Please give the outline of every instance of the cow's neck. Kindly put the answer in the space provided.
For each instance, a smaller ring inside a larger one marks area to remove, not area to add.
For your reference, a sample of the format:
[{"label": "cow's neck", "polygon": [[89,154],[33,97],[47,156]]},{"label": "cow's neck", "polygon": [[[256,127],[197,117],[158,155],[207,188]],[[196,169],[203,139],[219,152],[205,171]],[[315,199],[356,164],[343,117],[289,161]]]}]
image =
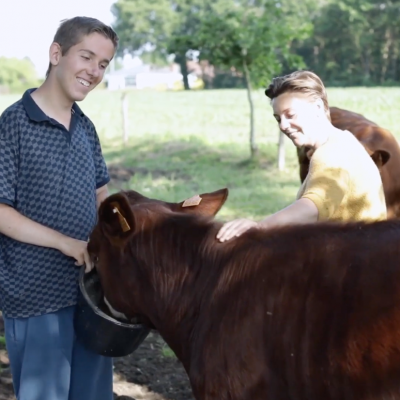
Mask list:
[{"label": "cow's neck", "polygon": [[[143,261],[146,265],[147,277],[148,287],[152,289],[146,299],[146,309],[142,311],[148,316],[152,323],[185,366],[188,367],[190,337],[196,325],[198,316],[201,308],[212,300],[206,297],[212,292],[208,286],[210,281],[217,282],[218,278],[210,280],[211,275],[221,273],[217,270],[211,271],[218,264],[218,258],[221,257],[220,244],[215,238],[221,224],[202,221],[189,225],[190,217],[187,225],[177,219],[169,223],[158,227],[148,235],[144,235],[136,245],[137,249],[142,248],[141,253],[146,255]],[[161,237],[164,242],[159,242]],[[163,253],[163,257],[158,256]]]}]

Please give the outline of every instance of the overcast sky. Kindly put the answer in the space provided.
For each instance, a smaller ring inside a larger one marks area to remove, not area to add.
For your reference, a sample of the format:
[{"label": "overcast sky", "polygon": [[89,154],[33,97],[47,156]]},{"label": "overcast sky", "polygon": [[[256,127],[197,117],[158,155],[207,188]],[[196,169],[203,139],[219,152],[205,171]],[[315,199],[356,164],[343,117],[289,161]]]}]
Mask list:
[{"label": "overcast sky", "polygon": [[30,58],[35,65],[38,72],[39,76],[44,77],[48,64],[48,51],[52,40],[61,20],[77,16],[85,16],[97,18],[107,24],[111,24],[114,19],[110,9],[115,0],[0,0],[0,56],[24,58],[26,56]]}]

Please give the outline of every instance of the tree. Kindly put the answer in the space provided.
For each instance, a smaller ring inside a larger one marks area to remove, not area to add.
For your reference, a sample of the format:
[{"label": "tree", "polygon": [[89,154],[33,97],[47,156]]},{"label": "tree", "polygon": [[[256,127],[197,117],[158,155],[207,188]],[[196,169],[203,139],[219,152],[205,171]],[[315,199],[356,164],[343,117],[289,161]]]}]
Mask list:
[{"label": "tree", "polygon": [[29,58],[24,58],[24,59],[0,57],[0,87],[4,87],[11,92],[20,92],[32,87],[36,87],[40,84],[34,65]]},{"label": "tree", "polygon": [[166,44],[172,31],[173,10],[171,9],[169,0],[119,0],[112,6],[111,10],[116,18],[114,28],[118,33],[120,39],[119,56],[127,52],[135,54],[148,51],[157,53],[160,56],[166,56]]},{"label": "tree", "polygon": [[[243,73],[245,78],[250,109],[250,145],[251,157],[255,156],[258,150],[255,139],[254,107],[252,95],[253,87],[265,87],[273,75],[281,72],[283,62],[290,66],[299,68],[305,66],[300,57],[290,52],[290,47],[293,39],[305,36],[309,31],[308,27],[296,31],[286,24],[279,3],[274,0],[243,0],[234,2],[220,2],[213,6],[213,11],[205,16],[200,27],[197,46],[200,51],[200,58],[209,60],[213,65],[228,68],[233,68]],[[226,7],[227,3],[231,6]]]},{"label": "tree", "polygon": [[[293,50],[302,56],[309,68],[315,70],[321,77],[327,85],[356,85],[394,83],[400,81],[400,26],[397,22],[400,16],[400,2],[391,0],[380,1],[372,0],[306,0],[296,3],[303,8],[305,2],[309,17],[314,27],[312,37],[302,42],[298,40]],[[284,0],[285,6],[295,0]]]},{"label": "tree", "polygon": [[174,54],[175,60],[180,66],[185,89],[189,90],[187,63],[187,59],[190,55],[190,50],[193,50],[193,40],[196,36],[197,28],[200,22],[200,15],[212,0],[119,0],[112,6],[112,11],[116,18],[115,28],[120,38],[120,53],[126,52],[135,53],[151,53],[153,58],[166,61],[169,54]]},{"label": "tree", "polygon": [[185,89],[188,90],[189,88],[188,80],[187,59],[190,58],[193,50],[197,50],[197,36],[202,22],[202,18],[209,13],[212,12],[211,3],[217,3],[218,0],[180,0],[175,2],[175,7],[176,23],[167,45],[167,50],[175,55],[175,61],[180,64]]}]

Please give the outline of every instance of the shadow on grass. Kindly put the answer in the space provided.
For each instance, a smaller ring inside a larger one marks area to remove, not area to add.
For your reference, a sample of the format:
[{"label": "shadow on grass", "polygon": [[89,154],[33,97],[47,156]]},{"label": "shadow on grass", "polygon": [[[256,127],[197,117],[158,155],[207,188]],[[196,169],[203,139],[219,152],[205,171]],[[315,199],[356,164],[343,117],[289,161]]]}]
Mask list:
[{"label": "shadow on grass", "polygon": [[226,187],[230,190],[229,198],[219,215],[223,219],[240,217],[261,218],[284,207],[293,201],[299,187],[298,168],[294,150],[288,148],[286,172],[277,171],[277,145],[265,145],[261,147],[257,159],[249,160],[247,149],[234,144],[211,146],[194,137],[185,141],[171,141],[157,142],[147,139],[143,139],[127,146],[105,147],[103,151],[112,176],[111,190],[133,189],[147,196],[169,201],[181,201],[195,194],[217,190]]}]

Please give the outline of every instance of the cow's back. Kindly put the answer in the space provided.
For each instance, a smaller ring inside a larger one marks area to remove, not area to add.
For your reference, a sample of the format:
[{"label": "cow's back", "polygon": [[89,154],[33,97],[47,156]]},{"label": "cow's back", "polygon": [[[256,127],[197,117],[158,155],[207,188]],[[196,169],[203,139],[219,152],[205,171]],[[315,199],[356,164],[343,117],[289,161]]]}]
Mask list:
[{"label": "cow's back", "polygon": [[[236,377],[230,388],[237,388],[234,399],[264,399],[260,394],[268,392],[271,399],[384,400],[390,392],[395,400],[400,400],[400,382],[396,377],[400,376],[400,271],[397,264],[400,257],[400,227],[391,230],[388,221],[363,228],[356,224],[351,231],[344,228],[324,229],[318,224],[314,226],[284,229],[263,237],[259,232],[249,233],[247,241],[238,239],[236,254],[215,287],[209,287],[213,297],[209,308],[203,309],[198,322],[197,335],[193,336],[191,345],[200,363],[191,365],[191,376],[194,382],[199,381],[201,386],[207,389],[207,382],[216,382],[214,373],[221,371],[220,382],[225,376]],[[251,397],[239,390],[244,387],[260,388]],[[249,269],[243,267],[246,246],[252,247],[253,255],[247,253]],[[377,396],[369,397],[367,393],[375,391]],[[213,375],[206,378],[208,369]]]}]

